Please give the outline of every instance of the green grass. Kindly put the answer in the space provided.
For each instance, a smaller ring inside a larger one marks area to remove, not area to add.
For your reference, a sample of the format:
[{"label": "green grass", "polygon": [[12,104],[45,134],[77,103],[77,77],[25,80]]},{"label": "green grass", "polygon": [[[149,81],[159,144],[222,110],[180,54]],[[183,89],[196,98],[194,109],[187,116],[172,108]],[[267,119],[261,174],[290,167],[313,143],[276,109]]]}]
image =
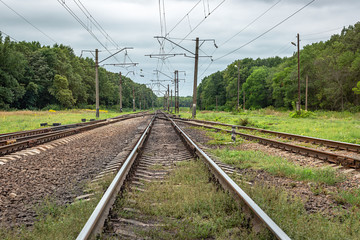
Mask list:
[{"label": "green grass", "polygon": [[[209,182],[209,174],[204,164],[199,161],[193,161],[189,162],[185,162],[172,171],[166,183],[146,183],[147,192],[134,192],[130,198],[137,201],[130,206],[141,211],[142,215],[146,215],[148,218],[162,219],[166,222],[166,227],[161,227],[149,232],[142,232],[143,236],[152,239],[259,239],[265,239],[269,237],[269,232],[267,231],[257,234],[248,229],[248,222],[245,218],[238,205],[229,194],[219,190],[214,183]],[[122,205],[126,200],[118,202],[118,208],[117,213],[123,217],[132,217],[132,215],[122,211]]]},{"label": "green grass", "polygon": [[213,150],[213,154],[217,157],[223,162],[232,165],[241,169],[246,168],[261,169],[266,171],[272,174],[277,176],[290,178],[295,180],[316,182],[321,183],[325,183],[329,185],[333,185],[344,180],[344,177],[337,175],[335,170],[333,168],[329,167],[318,169],[320,168],[303,167],[290,162],[283,158],[267,154],[260,151],[247,150],[245,151],[239,151],[226,149],[218,150]]},{"label": "green grass", "polygon": [[[289,115],[289,111],[283,112],[277,111],[270,109],[260,109],[262,110],[240,112],[240,113],[235,114],[228,112],[223,112],[201,111],[197,112],[197,119],[212,121],[217,121],[229,124],[238,124],[241,120],[247,119],[250,125],[255,127],[277,131],[309,136],[333,140],[360,144],[360,113],[338,112],[327,112],[321,111],[315,112],[314,117],[308,118],[291,118]],[[183,118],[191,118],[191,112],[187,111],[184,111],[180,113]]]},{"label": "green grass", "polygon": [[285,191],[281,189],[273,187],[270,187],[261,183],[255,183],[254,185],[250,186],[239,181],[237,181],[239,185],[279,226],[282,229],[288,234],[291,239],[311,239],[315,240],[330,239],[359,239],[360,229],[359,220],[360,222],[360,209],[355,207],[348,211],[340,208],[334,210],[332,215],[324,215],[324,213],[307,213],[303,204],[300,199],[291,196]]},{"label": "green grass", "polygon": [[[81,118],[85,118],[88,122],[90,118],[91,119],[96,119],[95,112],[94,110],[85,109],[83,110],[73,110],[50,112],[52,111],[24,111],[4,112],[0,112],[0,133],[5,133],[19,131],[36,129],[41,128],[39,123],[46,123],[50,124],[55,123],[60,123],[63,125],[68,124],[77,123],[81,122]],[[104,119],[121,115],[122,114],[129,114],[109,111],[100,111],[100,119]]]}]

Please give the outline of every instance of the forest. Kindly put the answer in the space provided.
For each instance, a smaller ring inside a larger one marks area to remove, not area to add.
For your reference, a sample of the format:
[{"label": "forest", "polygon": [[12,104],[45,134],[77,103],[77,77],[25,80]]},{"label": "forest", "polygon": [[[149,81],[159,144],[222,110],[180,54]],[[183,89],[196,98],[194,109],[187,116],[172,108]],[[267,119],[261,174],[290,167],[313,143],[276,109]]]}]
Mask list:
[{"label": "forest", "polygon": [[[9,37],[3,38],[0,34],[0,109],[8,110],[13,109],[27,109],[31,110],[44,109],[87,108],[94,108],[95,100],[95,63],[93,59],[89,58],[82,58],[75,55],[73,49],[65,45],[43,46],[38,42],[19,42],[11,41]],[[107,71],[105,68],[99,67],[99,84],[100,106],[110,108],[119,105],[119,74]],[[132,108],[133,88],[135,89],[135,94],[137,109],[142,102],[142,108],[152,106],[152,102],[156,100],[156,95],[144,84],[134,83],[130,78],[122,77],[123,87],[123,108]]]},{"label": "forest", "polygon": [[[234,61],[225,70],[216,72],[204,78],[198,88],[197,106],[201,109],[211,110],[216,108],[216,99],[219,110],[234,111],[237,106],[237,87],[238,75],[240,71],[240,109],[243,104],[243,95],[245,95],[245,109],[257,109],[272,106],[278,109],[293,109],[298,96],[298,84],[297,52],[293,56],[288,58],[273,57],[265,59],[255,59],[247,58]],[[305,99],[305,79],[308,78],[308,110],[360,111],[360,21],[354,25],[343,29],[340,34],[333,35],[328,41],[315,43],[304,46],[300,53],[300,69],[301,101],[302,109],[304,109]]]},{"label": "forest", "polygon": [[[38,42],[12,42],[9,37],[3,38],[0,34],[0,109],[8,110],[13,109],[26,109],[33,110],[42,109],[93,108],[95,101],[95,64],[93,58],[84,58],[76,56],[72,48],[65,45],[43,46]],[[202,110],[214,110],[218,105],[218,110],[232,111],[236,109],[237,103],[237,86],[238,76],[240,72],[240,109],[245,95],[245,109],[257,109],[272,106],[278,109],[293,109],[298,96],[297,76],[297,52],[293,56],[284,58],[274,57],[263,59],[256,59],[246,58],[232,62],[225,70],[216,72],[204,78],[198,87],[197,102],[198,108]],[[328,41],[314,43],[303,47],[300,52],[301,105],[304,110],[305,98],[305,79],[308,79],[308,110],[360,111],[360,21],[354,25],[343,29],[340,34],[333,35]],[[137,108],[149,108],[153,106],[163,106],[163,98],[159,98],[144,84],[135,83],[129,78],[123,77],[123,108],[132,108],[132,89],[135,88],[136,102]],[[119,103],[119,74],[110,72],[100,66],[99,73],[100,105],[105,108],[115,108]],[[192,97],[180,97],[180,107],[190,106]]]}]

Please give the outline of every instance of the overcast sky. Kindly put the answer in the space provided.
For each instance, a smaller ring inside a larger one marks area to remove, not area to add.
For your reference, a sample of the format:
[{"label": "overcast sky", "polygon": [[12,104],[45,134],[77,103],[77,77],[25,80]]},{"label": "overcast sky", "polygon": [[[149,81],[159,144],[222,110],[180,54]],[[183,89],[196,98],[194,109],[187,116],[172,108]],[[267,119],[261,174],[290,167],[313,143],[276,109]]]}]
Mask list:
[{"label": "overcast sky", "polygon": [[[217,50],[213,42],[207,41],[202,44],[200,50],[200,56],[212,56],[213,63],[210,57],[201,57],[199,65],[199,81],[212,73],[223,70],[234,60],[245,58],[264,58],[274,56],[291,56],[297,49],[289,42],[296,41],[296,33],[300,34],[301,46],[328,39],[334,34],[339,33],[344,26],[354,25],[359,20],[360,0],[317,0],[271,31],[235,52],[227,54],[254,39],[294,13],[312,0],[182,0],[161,0],[162,24],[160,23],[159,0],[38,0],[34,1],[24,0],[0,0],[0,31],[19,41],[39,41],[42,45],[64,44],[72,47],[76,55],[80,55],[82,50],[100,49],[99,59],[102,60],[110,55],[104,46],[112,53],[116,53],[116,48],[133,47],[128,53],[129,58],[125,58],[124,51],[116,55],[116,59],[112,58],[103,63],[113,64],[133,61],[140,64],[136,68],[130,67],[126,68],[109,66],[105,66],[109,71],[127,73],[135,82],[150,84],[152,80],[170,80],[175,70],[186,71],[181,73],[180,96],[192,95],[194,68],[194,59],[180,55],[168,58],[165,62],[145,55],[160,53],[160,43],[153,37],[167,34],[168,38],[191,52],[195,52],[195,38],[216,40]],[[94,20],[90,21],[76,4],[83,4],[91,15],[109,35],[106,39],[95,26]],[[191,54],[166,41],[164,48],[164,53]],[[85,25],[84,27],[65,9],[61,2],[65,3]],[[7,5],[25,18],[28,22],[12,11]],[[261,18],[250,25],[249,24],[264,13]],[[164,90],[155,85],[153,90]],[[92,57],[91,53],[84,53],[84,56]],[[155,70],[162,71],[157,77]],[[160,82],[164,85],[171,84],[171,82]],[[85,29],[86,27],[95,37]]]}]

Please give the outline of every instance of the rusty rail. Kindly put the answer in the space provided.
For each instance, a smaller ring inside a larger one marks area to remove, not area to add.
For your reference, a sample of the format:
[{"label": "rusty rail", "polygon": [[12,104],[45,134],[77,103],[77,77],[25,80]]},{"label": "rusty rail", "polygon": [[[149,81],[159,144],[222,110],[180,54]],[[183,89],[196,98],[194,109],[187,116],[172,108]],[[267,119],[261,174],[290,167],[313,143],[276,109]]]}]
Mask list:
[{"label": "rusty rail", "polygon": [[136,158],[145,141],[150,133],[155,117],[155,114],[139,139],[131,152],[123,164],[110,185],[99,202],[92,214],[77,237],[77,240],[81,240],[88,239],[95,236],[95,234],[99,232],[103,226],[105,220],[111,207],[115,200],[117,195],[121,188]]},{"label": "rusty rail", "polygon": [[[101,199],[90,217],[79,234],[76,240],[84,240],[94,238],[100,231],[111,207],[137,157],[146,140],[150,133],[153,122],[157,115],[154,115],[149,124],[131,152],[121,167],[119,171]],[[226,174],[221,168],[198,147],[171,119],[167,119],[171,121],[173,126],[183,139],[189,146],[200,158],[205,160],[210,169],[218,180],[219,180],[224,188],[234,193],[237,198],[242,200],[253,212],[273,233],[278,239],[286,240],[290,239],[264,211]]]},{"label": "rusty rail", "polygon": [[[271,147],[278,148],[284,150],[289,151],[307,156],[316,158],[333,163],[340,164],[347,167],[358,169],[360,168],[360,159],[358,158],[346,156],[324,151],[306,147],[304,147],[288,143],[281,142],[252,135],[236,132],[234,134],[238,135],[247,140],[257,141],[258,142],[265,145],[269,145]],[[233,132],[230,130],[223,129],[192,122],[183,120],[175,119],[175,121],[179,121],[190,125],[212,129],[229,133]]]},{"label": "rusty rail", "polygon": [[304,142],[307,142],[315,144],[322,145],[333,148],[338,149],[349,151],[357,152],[360,153],[360,145],[356,144],[349,143],[318,138],[312,137],[293,134],[268,130],[262,129],[243,126],[227,124],[224,123],[209,121],[192,119],[176,118],[172,118],[176,120],[189,121],[213,125],[218,125],[228,127],[234,127],[238,129],[242,129],[246,130],[255,131],[259,132],[264,133],[272,134],[282,138],[292,139]]},{"label": "rusty rail", "polygon": [[[17,133],[6,134],[5,139],[0,142],[0,156],[8,154],[17,151],[30,147],[54,140],[65,137],[85,131],[89,130],[109,124],[125,120],[136,117],[148,115],[143,113],[138,113],[134,114],[123,115],[113,118],[84,123],[80,123],[60,126],[59,127],[43,129],[24,131]],[[71,128],[68,130],[64,130],[64,128]],[[13,136],[12,138],[8,138],[9,136]],[[61,130],[55,130],[59,128]]]},{"label": "rusty rail", "polygon": [[210,170],[224,188],[232,193],[236,198],[241,200],[261,221],[278,239],[290,239],[286,233],[256,204],[228,175],[199,147],[194,143],[191,139],[172,119],[168,118],[176,130],[182,137],[188,145],[200,159],[203,159]]}]

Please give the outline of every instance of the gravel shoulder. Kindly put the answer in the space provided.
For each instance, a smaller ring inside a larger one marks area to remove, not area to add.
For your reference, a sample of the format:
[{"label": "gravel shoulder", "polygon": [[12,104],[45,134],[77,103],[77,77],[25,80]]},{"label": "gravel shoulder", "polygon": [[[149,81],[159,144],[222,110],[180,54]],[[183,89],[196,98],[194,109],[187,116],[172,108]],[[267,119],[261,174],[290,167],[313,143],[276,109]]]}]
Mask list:
[{"label": "gravel shoulder", "polygon": [[[72,202],[76,196],[81,195],[84,185],[100,172],[104,166],[114,158],[120,152],[129,145],[134,136],[144,130],[145,126],[149,122],[149,117],[139,117],[98,128],[81,134],[77,139],[51,148],[34,155],[25,155],[18,159],[10,161],[3,165],[0,165],[0,215],[1,219],[0,224],[1,227],[12,227],[24,224],[27,226],[31,226],[36,218],[36,206],[43,204],[47,200],[54,201],[58,204],[64,204]],[[44,145],[51,145],[51,142]]]}]

